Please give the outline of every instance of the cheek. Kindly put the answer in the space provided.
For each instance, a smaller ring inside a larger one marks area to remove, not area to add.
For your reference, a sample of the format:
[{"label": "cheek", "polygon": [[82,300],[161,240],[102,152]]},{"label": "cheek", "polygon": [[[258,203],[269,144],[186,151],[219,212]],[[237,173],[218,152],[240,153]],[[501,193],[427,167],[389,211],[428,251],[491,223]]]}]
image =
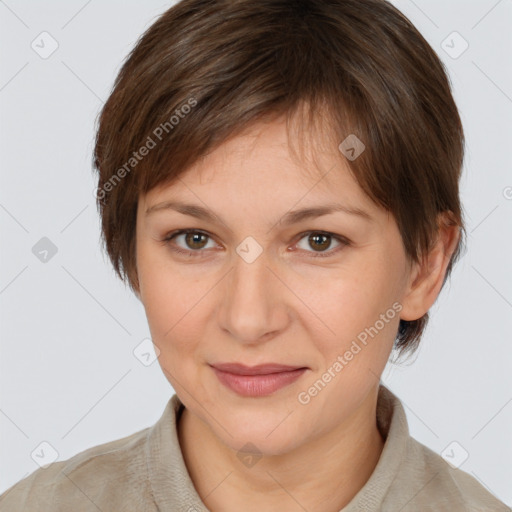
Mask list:
[{"label": "cheek", "polygon": [[[138,256],[138,269],[141,286],[141,296],[150,330],[152,339],[160,351],[159,359],[160,363],[179,372],[181,367],[185,367],[198,346],[200,340],[205,339],[202,330],[207,323],[207,306],[209,294],[216,280],[208,279],[208,273],[200,273],[191,266],[175,265],[165,254],[164,250],[141,246]],[[175,364],[179,359],[180,365]]]},{"label": "cheek", "polygon": [[337,272],[332,269],[327,269],[323,272],[318,272],[314,275],[292,283],[291,287],[297,295],[311,311],[310,316],[317,319],[324,326],[326,333],[330,333],[331,337],[341,340],[347,336],[351,336],[357,328],[363,326],[378,313],[387,299],[387,294],[381,295],[386,288],[385,284],[381,283],[383,277],[378,274],[374,266],[366,267],[349,267]]},{"label": "cheek", "polygon": [[189,282],[185,282],[174,273],[172,276],[156,272],[153,268],[145,274],[146,284],[144,304],[152,341],[159,350],[158,361],[162,371],[175,390],[190,389],[199,381],[197,357],[200,340],[204,338],[200,330],[205,320],[199,316],[201,312],[200,303],[200,294],[191,287]]},{"label": "cheek", "polygon": [[190,282],[182,282],[175,274],[172,279],[160,274],[154,278],[145,281],[144,305],[148,322],[153,336],[157,341],[167,344],[174,340],[183,339],[183,335],[186,331],[190,338],[194,325],[194,314],[199,310],[193,306],[201,299],[198,291],[192,289]]},{"label": "cheek", "polygon": [[308,324],[321,326],[310,334],[318,349],[323,355],[325,364],[329,366],[340,355],[347,353],[347,359],[351,361],[350,366],[354,368],[362,365],[378,367],[387,360],[398,328],[400,304],[396,302],[399,296],[396,282],[399,281],[396,270],[391,269],[389,264],[374,264],[351,269],[323,281],[318,279],[316,286],[311,286],[311,281],[304,281],[297,294],[315,315],[307,312]]}]

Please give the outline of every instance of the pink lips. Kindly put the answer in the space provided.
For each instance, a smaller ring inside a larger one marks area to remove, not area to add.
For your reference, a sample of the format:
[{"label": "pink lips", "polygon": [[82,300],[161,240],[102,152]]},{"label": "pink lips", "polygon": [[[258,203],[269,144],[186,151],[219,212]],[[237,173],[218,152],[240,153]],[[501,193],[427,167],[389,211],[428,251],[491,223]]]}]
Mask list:
[{"label": "pink lips", "polygon": [[250,367],[236,363],[213,364],[212,367],[220,382],[233,391],[242,396],[252,397],[265,396],[269,395],[281,388],[290,384],[299,378],[307,369],[306,367],[288,366],[274,363],[255,366]]}]

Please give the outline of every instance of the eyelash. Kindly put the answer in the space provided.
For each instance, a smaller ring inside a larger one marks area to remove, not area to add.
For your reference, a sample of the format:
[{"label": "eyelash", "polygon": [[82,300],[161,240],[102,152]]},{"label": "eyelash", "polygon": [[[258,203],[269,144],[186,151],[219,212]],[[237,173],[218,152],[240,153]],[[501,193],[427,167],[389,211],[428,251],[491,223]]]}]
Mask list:
[{"label": "eyelash", "polygon": [[[161,242],[169,247],[173,251],[180,254],[192,257],[202,257],[200,254],[206,252],[203,250],[185,250],[172,245],[171,241],[179,235],[192,233],[206,235],[209,239],[213,238],[206,232],[195,229],[184,229],[175,231],[167,235]],[[302,232],[299,236],[297,243],[306,236],[312,234],[316,234],[328,236],[336,240],[342,244],[333,250],[325,252],[313,253],[309,256],[315,258],[320,257],[322,258],[329,257],[343,249],[346,246],[350,246],[350,241],[344,237],[339,236],[329,232],[323,231],[313,231]]]}]

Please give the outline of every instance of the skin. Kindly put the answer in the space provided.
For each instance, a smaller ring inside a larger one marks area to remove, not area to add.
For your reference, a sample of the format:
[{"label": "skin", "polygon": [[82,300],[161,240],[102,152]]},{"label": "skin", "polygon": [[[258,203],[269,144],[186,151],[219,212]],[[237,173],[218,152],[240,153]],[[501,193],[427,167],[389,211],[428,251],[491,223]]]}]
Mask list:
[{"label": "skin", "polygon": [[[302,165],[290,156],[284,119],[263,122],[231,139],[192,166],[173,183],[153,189],[139,200],[136,231],[136,253],[139,284],[138,295],[145,308],[153,341],[160,351],[159,364],[185,407],[178,425],[179,441],[190,476],[205,505],[213,512],[250,511],[337,511],[346,505],[364,485],[377,465],[384,443],[375,419],[379,379],[389,358],[400,319],[414,320],[426,313],[437,297],[459,233],[457,228],[441,228],[436,246],[421,265],[408,262],[394,217],[369,200],[352,176],[338,149],[317,151],[318,174],[313,173],[308,159]],[[270,362],[309,367],[296,382],[266,397],[241,397],[220,383],[208,363],[239,362],[250,366]],[[298,394],[308,390],[349,347],[358,334],[374,324],[397,301],[402,309],[306,404],[299,403]],[[373,220],[338,212],[286,226],[279,221],[288,211],[328,203],[339,203],[367,210]],[[147,209],[170,199],[206,207],[224,221],[209,222],[165,208],[146,215]],[[263,252],[250,264],[235,251],[248,235],[257,241]],[[250,441],[262,456],[253,466],[244,465],[236,453]],[[180,229],[199,229],[209,236],[192,238],[181,235],[164,244],[165,236]],[[349,245],[344,245],[333,237],[315,242],[307,236],[320,230],[349,239]],[[172,246],[193,252],[195,256],[180,255],[171,250]]]}]

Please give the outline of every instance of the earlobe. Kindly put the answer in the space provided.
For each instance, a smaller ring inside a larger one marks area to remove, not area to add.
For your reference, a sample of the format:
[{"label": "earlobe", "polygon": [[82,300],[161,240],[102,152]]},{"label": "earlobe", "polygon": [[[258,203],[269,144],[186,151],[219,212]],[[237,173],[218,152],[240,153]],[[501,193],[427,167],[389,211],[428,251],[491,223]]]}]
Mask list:
[{"label": "earlobe", "polygon": [[413,321],[422,317],[434,303],[442,288],[447,269],[460,237],[460,226],[448,223],[444,214],[440,214],[438,237],[436,242],[428,254],[419,262],[414,264],[411,271],[409,284],[402,302],[403,308],[400,315],[401,320]]},{"label": "earlobe", "polygon": [[425,281],[424,263],[415,263],[414,268],[410,275],[409,283],[405,294],[402,300],[402,309],[400,313],[400,320],[413,321],[421,317],[424,313],[423,309],[424,309],[422,301],[422,287],[424,287]]}]

